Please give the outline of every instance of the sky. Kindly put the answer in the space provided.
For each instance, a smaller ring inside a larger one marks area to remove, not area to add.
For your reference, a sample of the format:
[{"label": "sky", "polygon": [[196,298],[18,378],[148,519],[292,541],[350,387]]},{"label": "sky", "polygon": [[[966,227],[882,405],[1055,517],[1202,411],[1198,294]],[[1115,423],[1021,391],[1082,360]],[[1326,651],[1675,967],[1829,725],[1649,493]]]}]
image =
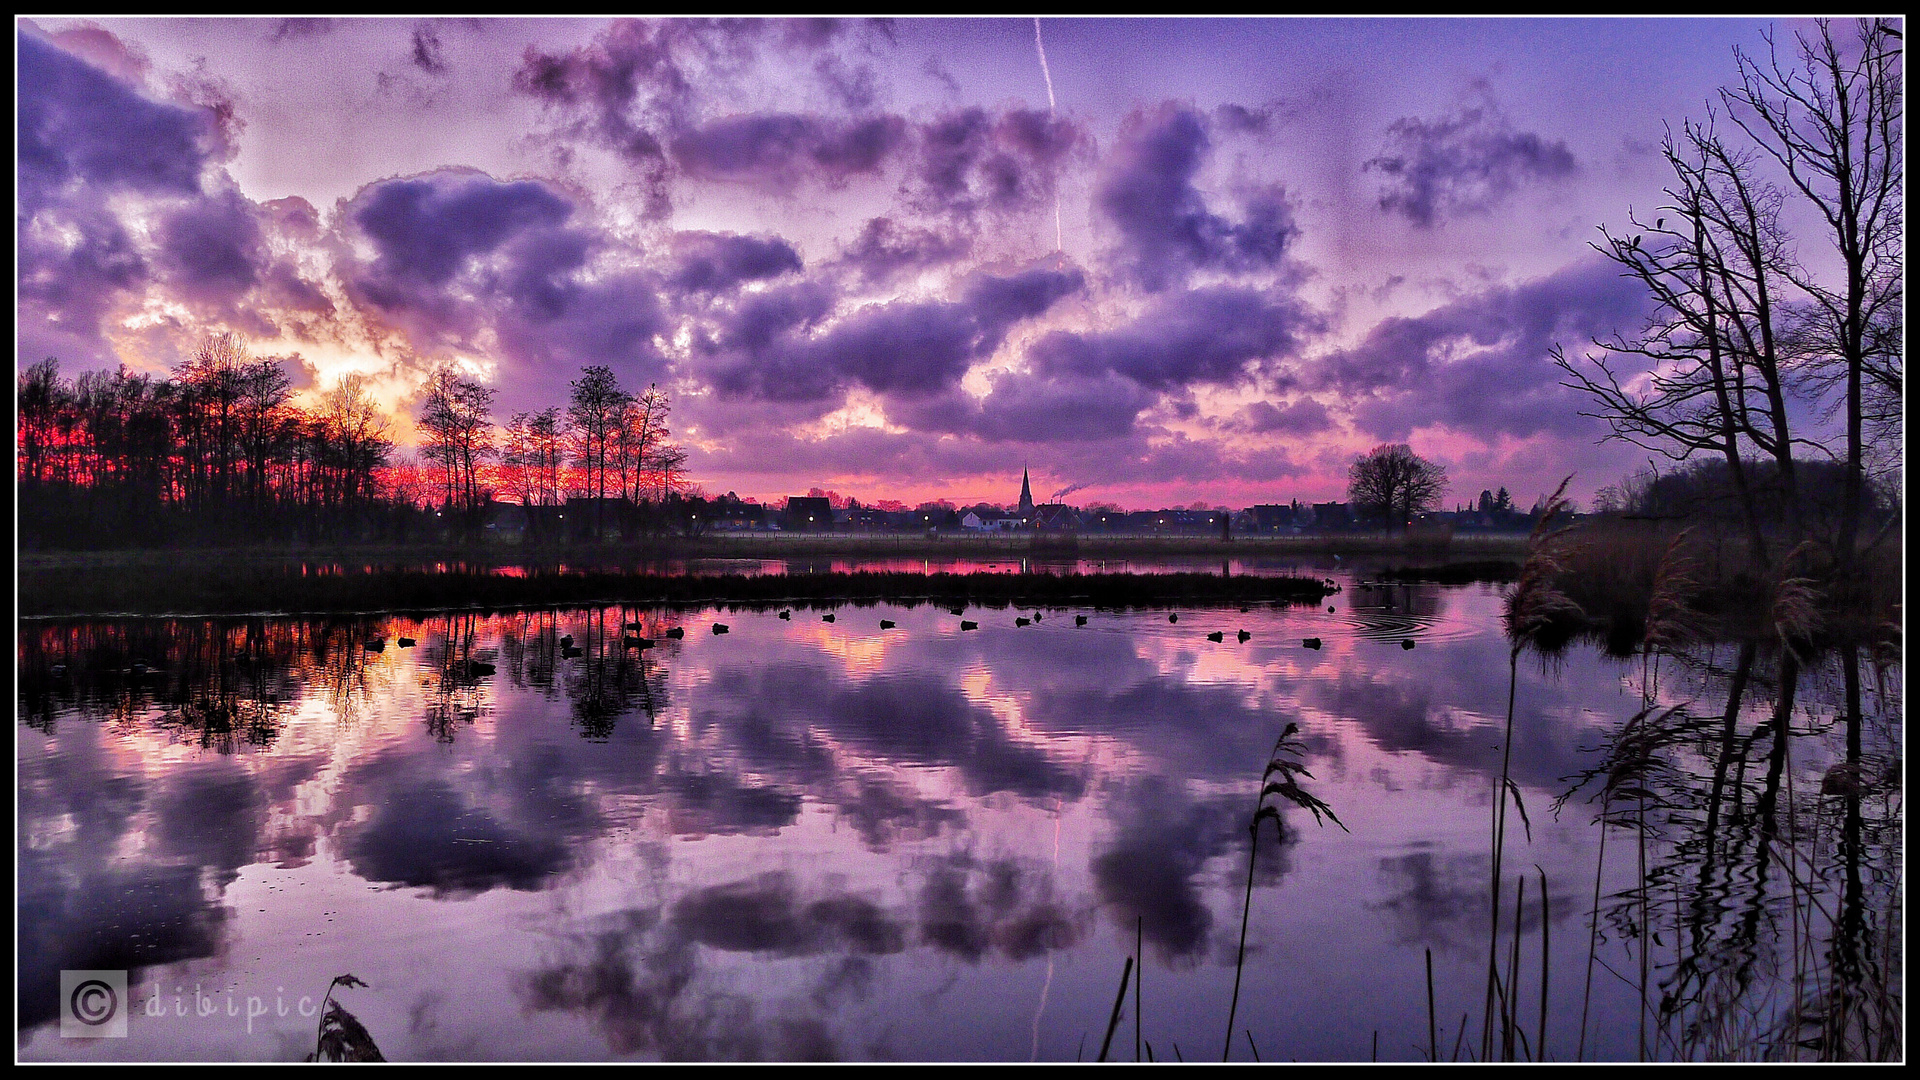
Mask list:
[{"label": "sky", "polygon": [[864,499],[1013,502],[1026,467],[1036,496],[1144,507],[1342,499],[1354,456],[1396,442],[1447,467],[1449,505],[1504,485],[1525,505],[1569,475],[1582,503],[1648,457],[1603,435],[1548,357],[1643,325],[1647,300],[1588,245],[1664,200],[1660,140],[1737,80],[1734,48],[1762,53],[1769,22],[1750,20],[905,19],[870,21],[34,19],[17,20],[18,368],[54,355],[67,375],[98,368],[172,369],[211,331],[237,330],[311,394],[353,371],[369,375],[404,454],[418,441],[410,419],[428,371],[447,362],[496,389],[496,419],[564,402],[585,365],[609,366],[628,390],[665,387],[691,479],[708,491],[774,500],[819,486]]}]

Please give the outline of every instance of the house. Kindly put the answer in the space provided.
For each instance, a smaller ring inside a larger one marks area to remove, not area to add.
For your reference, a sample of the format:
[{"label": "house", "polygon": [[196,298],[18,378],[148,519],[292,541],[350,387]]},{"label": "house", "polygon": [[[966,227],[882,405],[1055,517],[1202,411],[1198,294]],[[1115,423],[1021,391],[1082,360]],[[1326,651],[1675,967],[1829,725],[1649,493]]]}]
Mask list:
[{"label": "house", "polygon": [[1077,531],[1080,526],[1080,514],[1064,504],[1051,503],[1034,506],[1031,523],[1036,530],[1047,531]]},{"label": "house", "polygon": [[791,531],[830,531],[834,524],[834,512],[827,497],[789,497],[781,519],[782,528]]},{"label": "house", "polygon": [[1355,523],[1348,504],[1339,502],[1313,504],[1314,526],[1322,531],[1342,531],[1351,529]]},{"label": "house", "polygon": [[1300,519],[1297,504],[1260,504],[1248,508],[1236,517],[1236,526],[1241,533],[1268,535],[1297,533],[1304,523]]},{"label": "house", "polygon": [[518,504],[495,501],[489,504],[485,511],[484,524],[485,535],[487,539],[505,543],[518,543],[525,539],[529,526],[529,516],[525,508]]}]

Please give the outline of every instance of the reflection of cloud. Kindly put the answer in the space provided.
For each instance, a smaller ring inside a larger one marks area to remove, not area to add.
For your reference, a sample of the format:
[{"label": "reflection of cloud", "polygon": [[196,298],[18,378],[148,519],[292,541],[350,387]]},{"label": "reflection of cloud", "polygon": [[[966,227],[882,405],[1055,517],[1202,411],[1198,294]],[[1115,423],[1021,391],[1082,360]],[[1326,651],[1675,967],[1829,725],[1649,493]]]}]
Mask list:
[{"label": "reflection of cloud", "polygon": [[794,821],[800,809],[801,797],[772,788],[741,785],[726,777],[713,774],[667,776],[661,780],[661,789],[672,794],[669,816],[671,830],[675,835],[704,834],[770,833]]},{"label": "reflection of cloud", "polygon": [[[1473,853],[1439,855],[1422,844],[1406,855],[1381,858],[1378,871],[1391,894],[1382,902],[1369,905],[1372,910],[1386,912],[1392,922],[1398,945],[1429,944],[1443,950],[1481,947],[1474,935],[1484,936],[1488,918],[1487,856]],[[1527,905],[1519,920],[1522,933],[1537,929],[1540,923],[1538,879],[1528,881]],[[1571,918],[1577,901],[1573,893],[1555,891],[1549,900],[1556,924]],[[1514,886],[1510,880],[1504,885],[1502,925],[1511,931]]]},{"label": "reflection of cloud", "polygon": [[935,674],[911,671],[847,684],[832,669],[817,663],[782,662],[717,670],[707,700],[717,712],[727,706],[765,716],[768,727],[798,732],[811,727],[851,750],[905,765],[957,768],[974,795],[1006,790],[1029,798],[1050,795],[1080,796],[1085,781],[1034,747],[1011,739],[993,714]]},{"label": "reflection of cloud", "polygon": [[1388,899],[1369,907],[1387,913],[1392,921],[1397,945],[1430,944],[1445,950],[1468,944],[1468,935],[1485,927],[1487,916],[1487,858],[1480,854],[1437,855],[1431,850],[1417,850],[1403,856],[1390,856],[1380,860],[1380,874],[1392,892]]},{"label": "reflection of cloud", "polygon": [[809,955],[832,950],[869,955],[899,952],[904,946],[904,930],[869,899],[844,894],[807,902],[798,898],[790,874],[774,873],[698,890],[681,899],[673,908],[672,923],[694,941],[715,949],[792,956]]},{"label": "reflection of cloud", "polygon": [[538,890],[570,863],[569,850],[555,837],[513,831],[440,780],[401,775],[391,783],[375,783],[356,795],[374,807],[372,818],[363,824],[345,826],[341,847],[343,856],[364,879],[431,889],[437,897],[476,895],[503,886],[520,890]]},{"label": "reflection of cloud", "polygon": [[937,862],[930,870],[920,896],[921,940],[972,963],[993,952],[1016,962],[1075,945],[1083,932],[1083,917],[1068,910],[1054,897],[1052,872],[1010,858],[981,863],[963,851]]},{"label": "reflection of cloud", "polygon": [[[1250,807],[1239,797],[1194,802],[1183,788],[1160,778],[1147,778],[1118,793],[1109,804],[1119,827],[1112,848],[1094,858],[1091,867],[1097,889],[1115,923],[1129,930],[1141,919],[1141,933],[1160,950],[1163,961],[1196,958],[1204,953],[1214,917],[1201,898],[1200,875],[1208,859],[1232,851],[1245,852]],[[1266,848],[1263,884],[1274,884],[1291,868],[1285,853],[1294,835],[1288,830],[1278,856]],[[1263,847],[1272,834],[1263,830]]]},{"label": "reflection of cloud", "polygon": [[64,969],[143,969],[217,954],[226,910],[208,900],[202,889],[199,866],[138,864],[127,868],[76,868],[65,854],[24,852],[18,870],[18,1022],[21,1033],[58,1017],[59,972]]},{"label": "reflection of cloud", "polygon": [[658,909],[628,909],[601,921],[594,929],[568,935],[565,958],[524,976],[517,991],[528,1010],[580,1013],[604,1034],[612,1051],[620,1055],[652,1053],[667,1061],[755,1060],[832,1060],[843,1056],[818,1008],[852,990],[862,977],[838,966],[811,998],[788,1003],[775,1012],[745,996],[704,986],[699,941],[689,930],[727,940],[741,932],[725,925],[728,916],[744,913],[759,920],[746,931],[750,940],[792,944],[791,934],[820,945],[835,938],[898,948],[898,942],[845,915],[855,907],[840,896],[801,906],[801,911],[824,911],[833,933],[808,928],[805,918],[788,918],[796,903],[789,883],[771,878],[709,889],[683,900],[665,921]]}]

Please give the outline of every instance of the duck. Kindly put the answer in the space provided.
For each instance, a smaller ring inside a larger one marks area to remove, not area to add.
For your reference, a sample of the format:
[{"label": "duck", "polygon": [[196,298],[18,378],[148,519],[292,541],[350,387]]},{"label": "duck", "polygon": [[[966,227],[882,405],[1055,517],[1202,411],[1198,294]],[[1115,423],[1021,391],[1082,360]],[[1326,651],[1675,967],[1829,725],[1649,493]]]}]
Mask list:
[{"label": "duck", "polygon": [[412,648],[417,644],[416,640],[412,638],[403,636],[399,638],[397,643],[399,648]]},{"label": "duck", "polygon": [[828,623],[832,623],[836,621],[836,617],[833,613],[829,613],[822,616],[822,621]]},{"label": "duck", "polygon": [[727,624],[719,623],[715,623],[712,627],[712,633],[715,635],[721,635],[729,632],[730,628]]},{"label": "duck", "polygon": [[385,638],[377,638],[366,642],[364,645],[365,650],[369,652],[383,652],[385,647]]},{"label": "duck", "polygon": [[685,635],[685,631],[683,627],[673,627],[665,631],[665,637],[672,639],[683,639]]},{"label": "duck", "polygon": [[1022,627],[1030,625],[1032,620],[1025,617],[1017,617],[1015,621],[1016,626]]},{"label": "duck", "polygon": [[883,630],[891,629],[895,628],[895,622],[890,620],[880,620],[880,628]]},{"label": "duck", "polygon": [[495,665],[475,660],[467,660],[464,666],[466,674],[471,677],[489,676],[495,673]]},{"label": "duck", "polygon": [[971,631],[978,629],[978,623],[974,621],[963,620],[960,625],[961,631]]},{"label": "duck", "polygon": [[577,658],[583,654],[583,650],[569,645],[563,645],[561,651],[563,657],[568,658]]},{"label": "duck", "polygon": [[1413,650],[1416,646],[1416,642],[1408,638],[1401,641],[1400,645],[1403,650]]},{"label": "duck", "polygon": [[1249,640],[1252,635],[1243,629],[1238,632],[1237,638],[1240,643],[1244,643]]},{"label": "duck", "polygon": [[1168,621],[1170,624],[1174,624],[1178,622],[1178,617],[1177,613],[1169,614]]},{"label": "duck", "polygon": [[1075,615],[1075,626],[1083,626],[1087,624],[1088,620],[1087,615]]},{"label": "duck", "polygon": [[559,642],[563,649],[572,647],[574,638],[569,634],[561,637]]},{"label": "duck", "polygon": [[1322,648],[1322,642],[1320,638],[1316,637],[1304,639],[1302,643],[1304,648],[1316,650]]},{"label": "duck", "polygon": [[791,610],[783,610],[778,613],[778,618],[782,620],[790,620],[791,616]]},{"label": "duck", "polygon": [[1207,639],[1212,642],[1218,643],[1224,641],[1224,633],[1220,631],[1216,631],[1207,634]]}]

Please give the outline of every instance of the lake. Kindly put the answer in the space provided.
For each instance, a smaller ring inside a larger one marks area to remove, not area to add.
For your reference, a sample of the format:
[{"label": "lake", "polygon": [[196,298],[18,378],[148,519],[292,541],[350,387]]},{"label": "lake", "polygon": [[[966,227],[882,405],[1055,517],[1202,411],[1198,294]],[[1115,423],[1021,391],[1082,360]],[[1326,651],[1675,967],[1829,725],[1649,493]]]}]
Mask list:
[{"label": "lake", "polygon": [[[314,1049],[318,1003],[343,973],[367,984],[333,991],[391,1060],[1094,1060],[1101,1053],[1129,957],[1143,957],[1113,1025],[1108,1059],[1219,1060],[1233,1009],[1233,1060],[1418,1060],[1479,1055],[1488,969],[1491,820],[1510,692],[1501,585],[1379,585],[1347,566],[1213,562],[1179,569],[1311,573],[1342,587],[1321,605],[1112,610],[885,605],[726,611],[603,607],[490,614],[30,621],[20,627],[17,725],[20,1057],[29,1060],[297,1060]],[[1643,661],[1580,645],[1517,659],[1510,772],[1527,817],[1509,810],[1498,956],[1525,1055],[1611,1060],[1754,1055],[1841,997],[1856,1011],[1899,998],[1901,791],[1883,775],[1903,742],[1900,668],[1862,662],[1855,789],[1822,794],[1848,753],[1843,666],[1831,656],[1804,671],[1786,733],[1768,732],[1779,659],[1760,649],[1730,710],[1741,650],[1724,644]],[[1552,808],[1649,701],[1670,727],[1655,768],[1614,800],[1603,863],[1597,782]],[[126,1039],[62,1038],[61,970],[129,970]],[[1261,829],[1249,887],[1249,832],[1268,759],[1287,724],[1298,724],[1300,786],[1331,808],[1339,825],[1291,803]],[[808,569],[922,569],[921,560],[824,560]],[[1109,562],[1042,569],[1169,569]],[[1515,880],[1527,883],[1514,952]],[[1244,910],[1245,965],[1233,1000]]]}]

